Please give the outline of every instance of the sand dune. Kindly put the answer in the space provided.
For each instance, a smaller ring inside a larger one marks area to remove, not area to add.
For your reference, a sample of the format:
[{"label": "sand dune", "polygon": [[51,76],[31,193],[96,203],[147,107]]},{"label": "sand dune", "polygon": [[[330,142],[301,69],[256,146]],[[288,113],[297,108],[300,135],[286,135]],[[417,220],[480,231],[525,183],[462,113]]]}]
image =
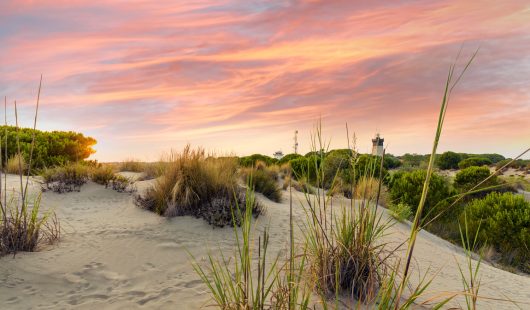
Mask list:
[{"label": "sand dune", "polygon": [[[209,296],[200,280],[191,267],[187,250],[199,259],[204,259],[209,249],[215,252],[220,248],[224,251],[230,251],[234,243],[232,229],[214,229],[202,220],[189,217],[166,219],[135,207],[131,195],[116,192],[93,183],[87,183],[80,193],[57,194],[49,192],[43,193],[43,204],[46,209],[53,208],[60,219],[63,230],[62,241],[57,245],[48,247],[39,252],[18,254],[15,258],[5,257],[0,259],[0,308],[6,309],[196,309],[209,304]],[[462,263],[463,256],[458,248],[430,234],[422,232],[417,242],[415,271],[425,272],[430,265],[431,273],[440,272],[431,287],[431,291],[446,291],[459,290],[461,286],[455,259]],[[482,294],[489,297],[508,298],[525,303],[520,308],[530,308],[530,277],[513,274],[485,264],[482,268]],[[276,252],[286,248],[289,214],[288,203],[277,204],[258,196],[267,209],[266,214],[258,220],[258,230],[265,225],[270,225],[271,244]],[[395,224],[389,237],[395,243],[406,239],[409,227],[405,224]],[[501,309],[518,308],[511,304],[493,301],[483,301],[480,307],[484,309]],[[298,202],[302,195],[297,194],[295,201],[295,216],[297,222],[303,220],[304,214]],[[139,190],[146,189],[150,181],[136,182]],[[17,179],[13,176],[9,176],[9,186],[15,186]],[[38,190],[38,184],[33,184],[33,192]]]}]

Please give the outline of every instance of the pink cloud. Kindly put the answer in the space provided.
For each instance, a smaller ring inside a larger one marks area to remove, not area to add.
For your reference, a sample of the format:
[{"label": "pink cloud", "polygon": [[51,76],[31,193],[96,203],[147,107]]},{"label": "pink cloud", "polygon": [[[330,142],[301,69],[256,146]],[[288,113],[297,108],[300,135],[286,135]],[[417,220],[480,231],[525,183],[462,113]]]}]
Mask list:
[{"label": "pink cloud", "polygon": [[[298,1],[278,4],[223,1],[180,2],[176,5],[149,1],[8,1],[0,4],[0,29],[0,63],[0,94],[19,99],[23,108],[29,109],[34,99],[35,80],[44,72],[43,115],[41,126],[46,129],[80,130],[100,140],[96,157],[103,160],[118,160],[129,156],[128,150],[141,153],[138,157],[155,159],[158,152],[171,147],[179,148],[186,142],[241,154],[257,152],[270,153],[279,148],[290,150],[292,130],[309,131],[314,121],[321,116],[338,147],[343,147],[344,123],[349,121],[367,150],[372,133],[380,130],[390,144],[392,153],[428,152],[447,70],[461,46],[465,42],[463,61],[480,45],[479,55],[454,95],[448,114],[444,148],[470,152],[500,152],[511,156],[529,143],[530,94],[527,89],[530,73],[530,33],[527,26],[529,6],[521,1],[477,3],[457,1],[408,1],[397,3],[373,2],[362,4],[351,1]],[[475,146],[467,143],[471,139],[478,142]],[[480,143],[486,132],[489,138]],[[137,148],[139,143],[150,147]]]}]

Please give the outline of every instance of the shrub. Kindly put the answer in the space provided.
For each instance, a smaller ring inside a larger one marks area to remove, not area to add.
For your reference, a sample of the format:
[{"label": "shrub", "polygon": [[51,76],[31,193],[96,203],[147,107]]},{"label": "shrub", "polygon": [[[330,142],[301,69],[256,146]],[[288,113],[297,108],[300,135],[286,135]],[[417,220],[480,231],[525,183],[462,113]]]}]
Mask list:
[{"label": "shrub", "polygon": [[111,180],[113,180],[115,176],[113,168],[110,166],[102,166],[95,168],[91,169],[90,174],[90,179],[94,182],[101,185],[105,185],[107,188]]},{"label": "shrub", "polygon": [[302,155],[293,153],[292,154],[288,154],[282,157],[278,162],[279,165],[282,165],[288,163],[292,160],[302,157]]},{"label": "shrub", "polygon": [[276,159],[265,155],[259,154],[253,154],[253,155],[242,157],[239,160],[239,164],[244,167],[252,167],[256,165],[256,162],[260,161],[265,163],[267,165],[275,164],[279,161]]},{"label": "shrub", "polygon": [[407,153],[399,157],[402,161],[402,165],[407,168],[422,168],[426,167],[429,160],[429,155],[413,154],[412,154]]},{"label": "shrub", "polygon": [[512,159],[506,159],[496,163],[496,168],[497,170],[501,168],[505,165],[509,163],[510,163],[507,167],[508,168],[521,169],[528,169],[530,166],[530,160],[525,160],[521,159],[515,160],[512,162]]},{"label": "shrub", "polygon": [[[411,172],[399,172],[394,174],[389,184],[390,190],[390,195],[393,202],[398,203],[403,203],[410,206],[413,213],[416,213],[419,204],[426,175],[426,170],[416,170]],[[425,203],[424,210],[422,216],[424,217],[428,214],[436,213],[435,206],[450,196],[451,193],[447,181],[442,177],[434,173],[433,173],[430,180],[429,188]],[[437,206],[441,208],[441,204]]]},{"label": "shrub", "polygon": [[40,244],[51,244],[57,241],[60,236],[60,228],[59,223],[54,213],[48,212],[43,215],[40,214],[41,197],[40,193],[30,204],[27,200],[22,203],[16,199],[11,199],[7,200],[8,204],[2,207],[2,211],[6,213],[0,216],[0,256],[10,254],[15,254],[19,251],[34,252]]},{"label": "shrub", "polygon": [[453,169],[457,169],[459,168],[458,163],[462,160],[462,156],[459,154],[454,152],[448,151],[443,153],[437,158],[437,164],[440,169],[444,170]]},{"label": "shrub", "polygon": [[[19,173],[25,174],[27,171],[26,166],[26,162],[23,156],[19,154],[16,154],[11,157],[8,160],[6,164],[6,173],[15,174],[21,174]],[[21,168],[22,166],[22,170],[21,172]]]},{"label": "shrub", "polygon": [[109,182],[110,185],[112,189],[118,192],[123,192],[132,193],[136,192],[136,188],[134,185],[134,181],[130,178],[120,175],[115,175]]},{"label": "shrub", "polygon": [[[462,193],[464,193],[468,191],[491,175],[489,168],[484,166],[480,167],[475,166],[471,166],[464,169],[458,172],[455,177],[454,184],[455,189]],[[493,186],[498,184],[497,178],[498,177],[494,176],[485,183],[476,189],[482,189],[488,187]]]},{"label": "shrub", "polygon": [[118,171],[123,172],[125,171],[130,172],[143,172],[145,169],[145,164],[137,160],[133,159],[127,159],[119,165]]},{"label": "shrub", "polygon": [[[200,149],[193,150],[187,145],[182,153],[172,152],[169,156],[164,172],[151,188],[149,188],[143,196],[139,195],[136,199],[137,204],[146,209],[164,216],[176,216],[191,215],[203,218],[211,224],[220,227],[231,224],[240,225],[239,219],[234,223],[232,219],[232,209],[237,205],[244,207],[245,195],[237,184],[237,161],[231,158],[206,158],[204,150]],[[253,208],[254,216],[260,215],[261,209],[257,203]]]},{"label": "shrub", "polygon": [[385,154],[384,161],[384,168],[387,169],[394,169],[399,167],[403,165],[402,164],[400,160],[396,157],[390,154]]},{"label": "shrub", "polygon": [[464,169],[468,167],[475,166],[479,166],[490,165],[493,163],[488,158],[480,157],[471,157],[460,161],[458,165],[460,169]]},{"label": "shrub", "polygon": [[166,163],[159,161],[160,162],[145,163],[144,166],[143,175],[138,179],[141,180],[149,180],[157,178],[161,176],[162,175],[166,165]]},{"label": "shrub", "polygon": [[278,184],[278,173],[272,169],[262,166],[258,166],[255,168],[247,168],[243,169],[241,174],[244,180],[251,185],[254,191],[261,193],[266,197],[271,200],[276,202],[280,202],[282,197],[281,189]]},{"label": "shrub", "polygon": [[480,225],[480,231],[478,235],[478,241],[482,244],[488,244],[493,246],[498,252],[502,253],[501,262],[521,268],[527,272],[530,271],[530,203],[526,201],[522,195],[516,195],[509,193],[500,193],[492,192],[482,199],[475,199],[466,206],[466,210],[467,220],[471,231],[477,231]]},{"label": "shrub", "polygon": [[335,151],[331,151],[324,159],[322,166],[322,170],[324,181],[324,188],[330,188],[332,183],[336,176],[346,180],[350,178],[344,176],[351,166],[351,157],[348,153]]},{"label": "shrub", "polygon": [[316,173],[318,172],[317,168],[320,167],[321,158],[315,155],[310,157],[302,157],[292,160],[290,163],[294,179],[306,178],[308,182],[312,183],[316,181]]},{"label": "shrub", "polygon": [[389,209],[392,216],[399,221],[402,222],[411,218],[413,214],[411,207],[404,203],[400,202],[396,204],[391,204]]},{"label": "shrub", "polygon": [[73,163],[62,166],[53,168],[46,168],[40,172],[46,186],[43,190],[51,190],[58,193],[62,193],[75,191],[79,192],[81,188],[89,179],[89,167],[86,166],[80,163]]},{"label": "shrub", "polygon": [[[50,167],[67,164],[69,162],[81,161],[87,158],[96,152],[93,148],[97,141],[90,137],[85,137],[83,134],[74,132],[56,131],[47,132],[25,128],[18,128],[18,134],[15,126],[0,126],[0,132],[3,135],[6,129],[8,134],[7,141],[7,157],[8,159],[16,155],[20,145],[20,151],[25,158],[29,159],[33,134],[35,134],[35,144],[32,161],[32,169],[41,169],[45,167]],[[17,134],[18,136],[19,146],[17,146]],[[3,156],[5,164],[6,157]],[[4,144],[2,149],[4,153]]]}]

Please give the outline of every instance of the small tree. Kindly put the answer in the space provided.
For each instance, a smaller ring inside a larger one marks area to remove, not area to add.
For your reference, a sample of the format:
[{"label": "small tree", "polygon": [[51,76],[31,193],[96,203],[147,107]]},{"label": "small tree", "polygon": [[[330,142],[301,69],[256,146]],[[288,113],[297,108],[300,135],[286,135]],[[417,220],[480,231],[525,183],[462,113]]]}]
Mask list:
[{"label": "small tree", "polygon": [[448,151],[443,153],[438,157],[437,164],[439,168],[444,170],[453,169],[457,169],[459,168],[458,164],[462,159],[461,155],[458,154],[454,152]]}]

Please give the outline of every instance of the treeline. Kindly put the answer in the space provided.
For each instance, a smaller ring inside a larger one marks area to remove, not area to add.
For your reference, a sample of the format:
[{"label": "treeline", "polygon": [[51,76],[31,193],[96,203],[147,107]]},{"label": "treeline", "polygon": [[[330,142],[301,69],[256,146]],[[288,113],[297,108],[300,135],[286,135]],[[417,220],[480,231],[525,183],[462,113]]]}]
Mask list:
[{"label": "treeline", "polygon": [[[2,150],[2,159],[4,166],[10,158],[14,157],[20,152],[26,162],[29,160],[33,134],[35,134],[35,141],[32,162],[32,169],[40,169],[46,167],[51,167],[65,164],[69,162],[75,162],[87,159],[90,155],[96,153],[92,147],[98,142],[94,138],[84,136],[83,134],[70,131],[51,131],[51,132],[22,128],[17,129],[13,126],[0,126],[0,134]],[[5,155],[6,137],[7,133],[7,159]]]}]

